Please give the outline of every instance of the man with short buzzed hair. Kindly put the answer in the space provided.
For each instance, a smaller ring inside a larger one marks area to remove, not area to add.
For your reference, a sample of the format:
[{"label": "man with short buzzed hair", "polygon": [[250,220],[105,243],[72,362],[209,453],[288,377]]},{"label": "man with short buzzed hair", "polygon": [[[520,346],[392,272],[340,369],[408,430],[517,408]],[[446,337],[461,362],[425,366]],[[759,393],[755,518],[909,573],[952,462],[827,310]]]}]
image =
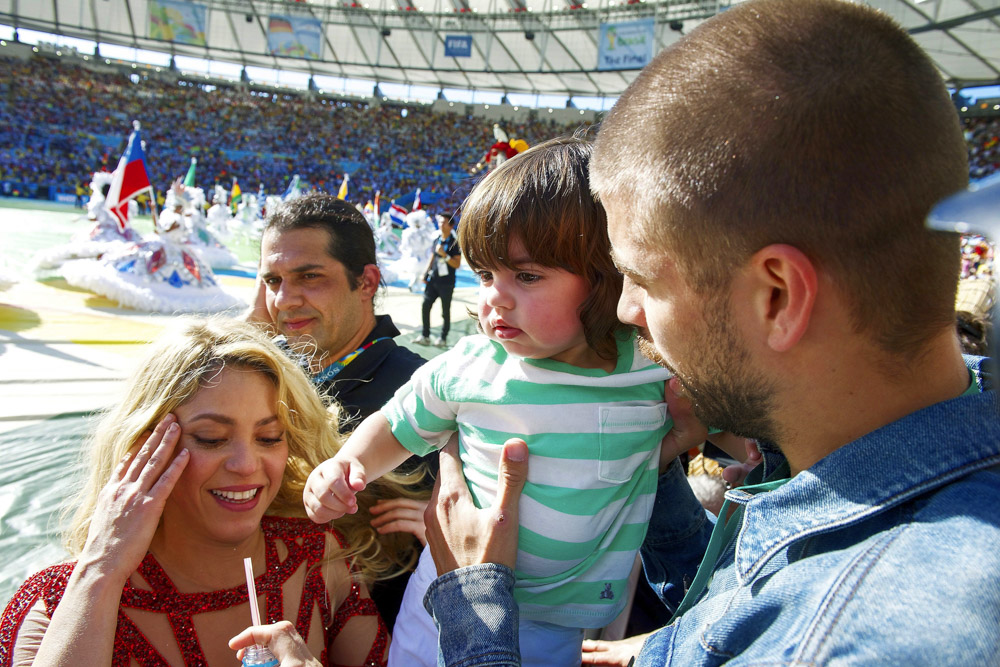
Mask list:
[{"label": "man with short buzzed hair", "polygon": [[[625,279],[618,317],[640,328],[648,353],[677,374],[670,384],[683,392],[700,421],[759,441],[764,459],[741,488],[729,490],[718,520],[701,510],[677,461],[662,466],[654,510],[642,552],[645,574],[676,618],[643,643],[636,665],[996,664],[1000,646],[1000,407],[983,357],[963,357],[955,331],[954,301],[960,263],[957,236],[928,230],[924,220],[934,204],[967,185],[966,149],[955,108],[934,64],[898,25],[870,7],[836,0],[750,0],[720,13],[659,54],[628,88],[603,122],[591,164],[591,184],[606,208],[614,258]],[[519,665],[512,570],[517,554],[517,510],[530,459],[524,444],[514,440],[503,448],[497,504],[481,510],[472,507],[457,465],[443,456],[437,501],[426,513],[428,542],[440,574],[425,598],[442,632],[443,665]],[[675,426],[683,422],[685,402],[667,392]]]}]

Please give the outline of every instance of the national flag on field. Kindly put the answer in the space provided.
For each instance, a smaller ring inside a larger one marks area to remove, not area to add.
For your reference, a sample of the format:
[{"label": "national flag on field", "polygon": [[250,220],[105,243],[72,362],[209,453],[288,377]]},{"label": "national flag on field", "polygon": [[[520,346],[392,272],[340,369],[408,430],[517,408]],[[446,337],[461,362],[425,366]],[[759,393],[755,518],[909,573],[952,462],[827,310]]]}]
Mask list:
[{"label": "national flag on field", "polygon": [[412,207],[412,210],[415,211],[419,210],[421,208],[420,195],[421,190],[417,187]]},{"label": "national flag on field", "polygon": [[233,178],[233,186],[231,192],[230,205],[235,216],[238,205],[242,199],[242,192],[235,177]]},{"label": "national flag on field", "polygon": [[393,223],[401,227],[406,227],[406,217],[407,213],[406,209],[398,205],[393,201],[390,208],[390,217]]},{"label": "national flag on field", "polygon": [[144,163],[145,157],[140,134],[140,126],[139,121],[133,121],[133,130],[129,137],[127,146],[113,175],[109,190],[106,196],[105,207],[116,219],[120,230],[124,233],[127,226],[128,216],[128,201],[143,192],[153,192]]},{"label": "national flag on field", "polygon": [[380,218],[380,190],[376,190],[374,201],[374,215],[377,222]]},{"label": "national flag on field", "polygon": [[192,156],[189,168],[185,177],[183,184],[186,187],[195,187],[196,183],[196,169],[197,159]]},{"label": "national flag on field", "polygon": [[346,200],[347,198],[348,192],[349,174],[345,173],[342,183],[337,194],[337,198],[341,200]]}]

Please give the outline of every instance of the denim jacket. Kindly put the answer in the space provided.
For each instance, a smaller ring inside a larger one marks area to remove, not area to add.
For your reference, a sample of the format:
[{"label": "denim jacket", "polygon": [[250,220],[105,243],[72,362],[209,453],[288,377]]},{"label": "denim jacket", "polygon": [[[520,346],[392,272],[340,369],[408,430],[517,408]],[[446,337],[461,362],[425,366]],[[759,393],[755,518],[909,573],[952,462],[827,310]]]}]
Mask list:
[{"label": "denim jacket", "polygon": [[[726,493],[731,502],[744,505],[743,523],[718,558],[710,584],[692,609],[645,641],[637,665],[1000,665],[1000,405],[994,390],[932,405],[839,448],[774,491],[753,496],[736,488]],[[513,576],[506,567],[488,564],[459,569],[437,579],[424,600],[442,631],[439,647],[444,664],[464,667],[517,665],[517,611],[512,598]],[[642,556],[646,575],[669,608],[676,608],[696,570],[715,521],[696,502],[677,463],[660,477],[656,502]],[[981,358],[966,358],[982,389],[988,382]],[[765,470],[781,464],[780,454],[765,454]]]}]

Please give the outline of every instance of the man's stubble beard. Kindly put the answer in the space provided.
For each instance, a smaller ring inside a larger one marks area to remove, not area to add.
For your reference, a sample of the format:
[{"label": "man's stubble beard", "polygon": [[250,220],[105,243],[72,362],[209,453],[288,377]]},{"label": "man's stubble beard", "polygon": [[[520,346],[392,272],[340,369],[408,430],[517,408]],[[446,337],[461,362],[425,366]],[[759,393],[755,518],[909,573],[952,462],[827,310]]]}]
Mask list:
[{"label": "man's stubble beard", "polygon": [[[778,427],[772,416],[775,392],[773,383],[751,368],[749,352],[737,336],[728,316],[724,315],[708,326],[703,338],[701,359],[696,360],[693,373],[671,366],[660,353],[646,330],[639,330],[638,339],[639,350],[652,361],[674,373],[682,387],[682,395],[691,401],[694,415],[707,427],[730,432],[738,436],[778,443]],[[727,312],[718,308],[705,309],[709,312]]]}]

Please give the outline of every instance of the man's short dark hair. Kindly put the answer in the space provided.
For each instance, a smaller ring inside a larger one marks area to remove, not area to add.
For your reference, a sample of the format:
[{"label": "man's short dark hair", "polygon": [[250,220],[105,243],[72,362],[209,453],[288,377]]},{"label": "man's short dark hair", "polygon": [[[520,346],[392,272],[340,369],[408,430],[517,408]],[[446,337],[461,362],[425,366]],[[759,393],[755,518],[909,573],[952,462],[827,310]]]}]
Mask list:
[{"label": "man's short dark hair", "polygon": [[887,16],[868,7],[835,0],[764,0],[737,5],[711,19],[656,56],[621,96],[598,132],[590,182],[604,202],[631,203],[635,229],[644,241],[669,252],[693,287],[704,292],[726,289],[735,270],[760,248],[777,243],[793,244],[834,277],[850,304],[855,328],[871,335],[885,350],[915,350],[954,323],[954,303],[959,263],[957,237],[927,230],[923,220],[936,201],[966,187],[967,151],[956,111],[938,71],[919,45]]},{"label": "man's short dark hair", "polygon": [[344,265],[352,291],[360,286],[362,274],[366,265],[371,264],[377,265],[376,248],[373,232],[362,214],[351,204],[334,196],[326,194],[309,194],[284,203],[268,216],[263,231],[278,233],[306,228],[314,228],[326,230],[328,234],[327,255]]}]

